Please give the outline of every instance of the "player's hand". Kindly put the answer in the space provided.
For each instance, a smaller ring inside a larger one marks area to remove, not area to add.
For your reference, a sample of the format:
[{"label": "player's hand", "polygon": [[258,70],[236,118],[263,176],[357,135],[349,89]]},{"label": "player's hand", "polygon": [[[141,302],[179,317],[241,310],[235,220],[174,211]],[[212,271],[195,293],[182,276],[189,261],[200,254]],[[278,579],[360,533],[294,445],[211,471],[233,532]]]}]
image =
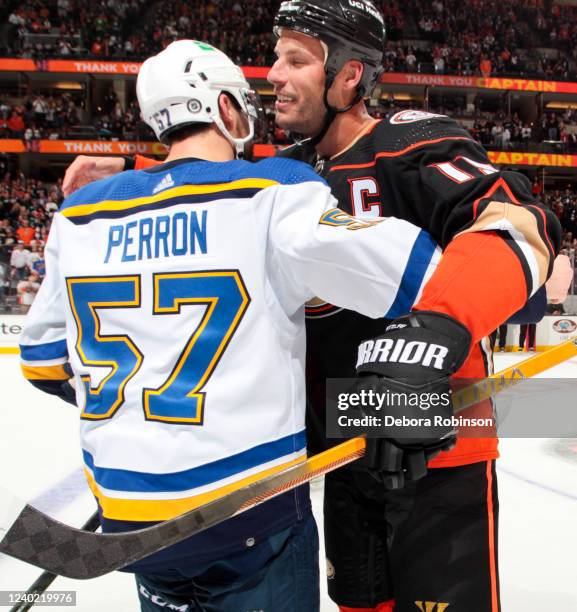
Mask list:
[{"label": "player's hand", "polygon": [[123,157],[96,157],[79,155],[72,163],[66,171],[63,182],[63,193],[66,198],[81,187],[94,181],[114,175],[124,170],[125,161]]},{"label": "player's hand", "polygon": [[[432,312],[415,312],[397,319],[388,325],[383,335],[360,345],[357,368],[359,389],[379,394],[388,401],[380,402],[381,408],[375,411],[378,404],[363,406],[363,412],[381,417],[388,416],[420,425],[403,425],[385,430],[382,438],[369,437],[364,461],[371,473],[389,489],[402,488],[406,479],[417,480],[426,475],[428,461],[444,450],[451,448],[456,441],[456,431],[449,419],[454,414],[449,379],[461,366],[470,352],[471,334],[462,324],[448,316]],[[435,425],[435,416],[448,421]]]}]

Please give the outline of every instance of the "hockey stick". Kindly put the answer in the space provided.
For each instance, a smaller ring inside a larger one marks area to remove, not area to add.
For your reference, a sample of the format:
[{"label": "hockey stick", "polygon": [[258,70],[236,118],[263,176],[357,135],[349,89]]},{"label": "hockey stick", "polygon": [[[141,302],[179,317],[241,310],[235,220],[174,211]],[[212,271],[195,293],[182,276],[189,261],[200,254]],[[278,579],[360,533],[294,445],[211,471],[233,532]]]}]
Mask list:
[{"label": "hockey stick", "polygon": [[[27,590],[24,595],[23,600],[19,603],[10,608],[9,612],[28,612],[35,604],[35,597],[44,593],[58,576],[58,575],[45,570]],[[100,525],[100,519],[97,511],[79,528],[83,531],[95,532]]]},{"label": "hockey stick", "polygon": [[568,360],[577,355],[577,336],[573,336],[567,340],[546,350],[498,372],[476,383],[457,392],[453,398],[455,415],[472,405],[490,397],[525,380],[548,370]]},{"label": "hockey stick", "polygon": [[[354,438],[283,471],[267,477],[205,505],[174,518],[141,530],[115,534],[95,534],[76,529],[58,522],[7,493],[0,500],[0,551],[54,573],[76,579],[94,578],[125,566],[200,532],[280,494],[361,457],[365,450],[365,438]],[[577,339],[572,339],[456,393],[457,412],[577,355]]]}]

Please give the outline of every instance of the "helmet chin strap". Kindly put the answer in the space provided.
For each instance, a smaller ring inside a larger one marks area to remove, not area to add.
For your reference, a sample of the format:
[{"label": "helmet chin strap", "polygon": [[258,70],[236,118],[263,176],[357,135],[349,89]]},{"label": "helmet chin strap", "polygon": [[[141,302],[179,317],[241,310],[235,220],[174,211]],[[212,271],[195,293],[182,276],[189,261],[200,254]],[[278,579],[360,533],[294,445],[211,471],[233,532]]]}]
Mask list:
[{"label": "helmet chin strap", "polygon": [[224,136],[232,145],[235,151],[235,159],[246,159],[246,145],[252,141],[255,135],[254,122],[249,118],[249,134],[243,138],[237,138],[233,136],[225,126],[222,120],[219,116],[215,116],[213,121]]},{"label": "helmet chin strap", "polygon": [[310,138],[309,144],[315,147],[323,140],[337,115],[348,111],[356,105],[363,97],[364,92],[362,87],[357,88],[357,93],[351,103],[344,107],[340,108],[333,107],[329,104],[328,97],[328,93],[334,82],[334,77],[329,77],[327,74],[327,79],[325,84],[323,96],[323,102],[326,110],[322,126],[318,134]]}]

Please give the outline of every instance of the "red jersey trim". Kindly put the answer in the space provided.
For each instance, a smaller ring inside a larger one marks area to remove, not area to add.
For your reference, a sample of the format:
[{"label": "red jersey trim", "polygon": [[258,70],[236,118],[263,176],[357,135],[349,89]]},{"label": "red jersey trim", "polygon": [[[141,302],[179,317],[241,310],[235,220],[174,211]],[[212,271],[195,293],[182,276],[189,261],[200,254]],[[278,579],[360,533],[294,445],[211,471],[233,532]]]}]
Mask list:
[{"label": "red jersey trim", "polygon": [[514,204],[520,205],[520,202],[516,199],[505,180],[503,178],[499,178],[491,187],[488,191],[474,202],[474,209],[473,207],[474,218],[477,218],[477,213],[479,204],[482,200],[490,198],[499,188],[503,188],[506,194]]},{"label": "red jersey trim", "polygon": [[306,312],[309,313],[321,312],[329,310],[332,308],[335,308],[335,306],[331,304],[327,303],[324,304],[316,306],[306,306],[305,309]]},{"label": "red jersey trim", "polygon": [[360,164],[352,164],[336,165],[330,168],[328,172],[332,172],[338,170],[368,168],[374,166],[379,158],[399,157],[413,150],[421,147],[446,141],[469,141],[474,142],[470,137],[444,137],[436,139],[417,142],[402,150],[397,152],[381,152],[376,154],[372,162]]},{"label": "red jersey trim", "polygon": [[497,587],[496,539],[493,494],[493,485],[492,462],[488,460],[487,465],[487,498],[488,520],[488,535],[489,557],[490,572],[491,592],[491,612],[499,612],[499,601]]},{"label": "red jersey trim", "polygon": [[[437,457],[428,464],[428,469],[440,469],[450,467],[455,467],[493,460],[499,458],[499,451],[495,448],[474,452],[463,452],[462,454],[454,455],[449,451],[446,458],[441,455]],[[497,446],[497,438],[491,438],[491,445]]]}]

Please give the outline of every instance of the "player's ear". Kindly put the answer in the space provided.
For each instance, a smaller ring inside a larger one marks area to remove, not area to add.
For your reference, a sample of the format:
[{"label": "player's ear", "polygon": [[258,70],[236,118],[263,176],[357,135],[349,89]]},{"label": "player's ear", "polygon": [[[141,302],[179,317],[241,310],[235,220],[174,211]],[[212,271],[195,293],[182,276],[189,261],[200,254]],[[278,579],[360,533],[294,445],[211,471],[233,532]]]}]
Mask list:
[{"label": "player's ear", "polygon": [[232,136],[237,138],[241,138],[247,135],[249,130],[248,121],[246,117],[241,111],[239,107],[231,97],[225,93],[222,93],[219,97],[219,110],[221,118],[225,127]]},{"label": "player's ear", "polygon": [[362,78],[364,67],[361,61],[355,60],[349,60],[345,65],[341,71],[343,82],[343,86],[347,89],[356,92],[358,86]]},{"label": "player's ear", "polygon": [[219,107],[220,115],[224,125],[230,134],[236,138],[241,138],[246,136],[249,131],[248,119],[241,111],[235,100],[225,93],[222,93],[219,98]]},{"label": "player's ear", "polygon": [[338,101],[337,106],[344,106],[354,99],[357,94],[357,89],[362,77],[364,68],[362,62],[355,60],[348,60],[337,75],[335,79],[335,85],[334,90],[338,91],[343,99]]},{"label": "player's ear", "polygon": [[223,92],[219,97],[218,102],[219,108],[219,112],[224,125],[229,132],[232,132],[236,117],[235,116],[235,109],[233,104],[230,98]]}]

